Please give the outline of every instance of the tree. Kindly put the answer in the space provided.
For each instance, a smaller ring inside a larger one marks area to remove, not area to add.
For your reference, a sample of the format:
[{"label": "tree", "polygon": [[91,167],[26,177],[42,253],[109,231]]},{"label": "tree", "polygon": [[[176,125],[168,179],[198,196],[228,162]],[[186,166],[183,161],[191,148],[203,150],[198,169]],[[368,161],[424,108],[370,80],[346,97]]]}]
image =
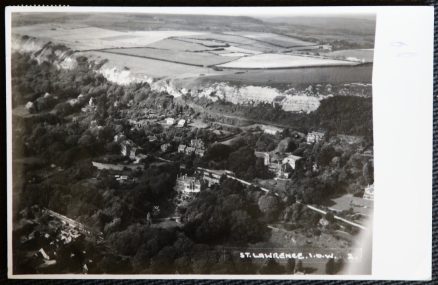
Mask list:
[{"label": "tree", "polygon": [[220,161],[228,159],[229,154],[232,152],[232,148],[230,146],[222,144],[216,143],[218,144],[212,144],[207,150],[204,157],[205,161],[212,161],[210,160],[216,161]]},{"label": "tree", "polygon": [[330,258],[327,262],[325,266],[325,270],[326,274],[331,274],[329,275],[335,274],[335,262],[333,258]]},{"label": "tree", "polygon": [[294,273],[301,272],[305,271],[304,270],[302,260],[299,260],[296,265],[295,268],[295,269]]},{"label": "tree", "polygon": [[295,259],[288,259],[287,264],[285,266],[285,272],[289,274],[293,274],[295,269],[295,265],[296,265]]},{"label": "tree", "polygon": [[285,272],[284,267],[280,265],[273,259],[268,259],[268,260],[265,264],[260,270],[260,274],[270,275],[277,274],[282,274]]},{"label": "tree", "polygon": [[152,258],[151,263],[151,269],[152,273],[157,274],[169,274],[174,273],[175,269],[174,266],[175,252],[174,248],[170,246],[167,246],[160,250],[160,251],[157,255]]},{"label": "tree", "polygon": [[271,222],[275,220],[281,210],[281,205],[279,199],[275,196],[269,193],[267,193],[259,198],[258,202],[258,206],[259,206],[261,212],[264,213],[265,217],[268,222]]},{"label": "tree", "polygon": [[332,222],[330,223],[334,222],[334,214],[332,212],[328,211],[325,216],[325,219],[330,222]]},{"label": "tree", "polygon": [[230,154],[228,160],[229,169],[234,172],[240,177],[245,176],[246,179],[253,179],[255,175],[254,171],[252,172],[248,172],[249,167],[254,167],[256,162],[256,158],[254,154],[254,150],[247,146],[243,146],[238,149]]}]

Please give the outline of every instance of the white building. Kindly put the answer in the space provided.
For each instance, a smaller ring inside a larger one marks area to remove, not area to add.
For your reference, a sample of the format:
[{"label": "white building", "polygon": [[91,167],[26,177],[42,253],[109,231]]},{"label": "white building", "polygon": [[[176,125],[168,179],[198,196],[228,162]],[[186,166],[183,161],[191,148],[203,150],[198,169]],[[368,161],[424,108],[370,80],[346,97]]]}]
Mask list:
[{"label": "white building", "polygon": [[191,147],[193,147],[197,149],[205,149],[205,147],[204,142],[200,139],[192,139],[190,143]]},{"label": "white building", "polygon": [[178,147],[178,153],[185,153],[185,148],[186,150],[187,146],[183,144],[180,144]]},{"label": "white building", "polygon": [[183,191],[187,193],[199,193],[201,190],[201,186],[200,181],[194,178],[189,178],[191,179],[186,179],[184,182],[184,187]]},{"label": "white building", "polygon": [[29,102],[26,103],[25,108],[30,112],[36,111],[35,110],[35,108],[34,103],[29,101]]},{"label": "white building", "polygon": [[177,126],[179,127],[183,127],[186,126],[186,120],[184,119],[180,119],[178,122]]},{"label": "white building", "polygon": [[162,152],[166,152],[171,146],[171,144],[169,143],[164,143],[166,144],[162,144],[161,147],[160,146]]},{"label": "white building", "polygon": [[166,125],[174,125],[176,121],[175,120],[175,119],[170,117],[165,119]]},{"label": "white building", "polygon": [[198,193],[201,191],[201,184],[199,180],[194,177],[186,176],[188,175],[182,175],[184,176],[179,176],[176,183],[177,191],[181,192],[185,194]]},{"label": "white building", "polygon": [[258,158],[263,158],[264,164],[265,165],[269,165],[270,161],[270,157],[269,153],[265,152],[257,152],[256,150],[255,155]]},{"label": "white building", "polygon": [[283,129],[277,127],[264,125],[260,127],[263,129],[264,133],[268,134],[273,135],[279,134],[283,132]]},{"label": "white building", "polygon": [[324,44],[320,46],[321,49],[327,51],[332,51],[332,46],[329,44]]},{"label": "white building", "polygon": [[374,200],[374,184],[370,185],[369,185],[365,188],[364,192],[363,199],[372,200]]},{"label": "white building", "polygon": [[130,156],[131,149],[132,145],[130,141],[125,140],[120,143],[121,151],[122,156],[126,156],[124,157]]},{"label": "white building", "polygon": [[188,156],[189,155],[195,152],[197,150],[193,147],[188,146],[188,147],[185,148],[185,152]]},{"label": "white building", "polygon": [[307,136],[306,140],[307,144],[317,143],[318,142],[324,138],[324,133],[322,132],[311,132],[307,134]]},{"label": "white building", "polygon": [[203,157],[205,153],[205,150],[201,149],[196,149],[195,152],[196,155],[200,157]]},{"label": "white building", "polygon": [[296,169],[296,165],[297,161],[301,159],[301,157],[290,154],[289,155],[284,158],[283,157],[282,164],[288,164],[293,168],[291,169]]}]

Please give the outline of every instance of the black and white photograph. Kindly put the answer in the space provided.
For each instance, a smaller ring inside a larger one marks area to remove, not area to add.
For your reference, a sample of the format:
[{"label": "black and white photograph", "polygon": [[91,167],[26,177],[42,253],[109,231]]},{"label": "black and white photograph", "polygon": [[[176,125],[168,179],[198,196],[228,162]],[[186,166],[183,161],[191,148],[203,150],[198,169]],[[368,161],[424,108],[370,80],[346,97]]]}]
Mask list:
[{"label": "black and white photograph", "polygon": [[201,13],[179,13],[162,8],[161,12],[149,12],[147,8],[136,12],[28,12],[11,12],[10,61],[11,173],[11,272],[15,275],[173,275],[371,275],[372,267],[374,196],[373,71],[376,25],[376,13],[296,13],[292,8],[282,13],[245,14],[245,9],[236,9],[234,14],[222,14],[212,8]]}]

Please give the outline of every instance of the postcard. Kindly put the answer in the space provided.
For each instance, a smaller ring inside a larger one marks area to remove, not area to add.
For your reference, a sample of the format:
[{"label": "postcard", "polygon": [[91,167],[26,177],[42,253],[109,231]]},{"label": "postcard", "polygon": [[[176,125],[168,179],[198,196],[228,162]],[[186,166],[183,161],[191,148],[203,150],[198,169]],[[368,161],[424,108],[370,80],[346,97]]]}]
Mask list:
[{"label": "postcard", "polygon": [[100,7],[8,7],[6,11],[8,148],[8,257],[10,278],[117,278],[314,279],[398,279],[425,280],[431,277],[431,255],[433,7],[146,7],[142,8]]}]

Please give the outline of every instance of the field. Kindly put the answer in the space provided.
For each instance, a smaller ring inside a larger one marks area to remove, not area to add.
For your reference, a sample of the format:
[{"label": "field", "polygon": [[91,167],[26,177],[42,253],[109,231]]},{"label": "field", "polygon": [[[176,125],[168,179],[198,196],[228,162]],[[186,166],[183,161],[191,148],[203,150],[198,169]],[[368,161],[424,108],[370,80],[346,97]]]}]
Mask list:
[{"label": "field", "polygon": [[[327,53],[321,52],[324,57],[284,54],[296,47],[316,47],[316,40],[304,40],[261,29],[257,32],[250,29],[211,31],[195,26],[199,31],[177,29],[170,26],[166,30],[122,29],[101,24],[97,19],[79,16],[67,23],[54,21],[49,23],[36,23],[32,25],[22,19],[27,24],[14,27],[14,34],[38,37],[44,42],[49,41],[66,45],[76,51],[76,55],[84,55],[95,61],[107,59],[100,72],[109,79],[124,84],[134,81],[167,79],[171,79],[174,85],[191,89],[217,82],[228,82],[237,85],[273,86],[278,88],[282,85],[294,85],[318,83],[332,83],[371,82],[372,65],[357,65],[359,60],[372,61],[373,50],[365,49],[341,50]],[[146,21],[156,21],[154,16]]]},{"label": "field", "polygon": [[184,41],[177,38],[166,38],[168,39],[161,40],[148,45],[149,48],[180,51],[198,52],[205,51],[210,51],[214,50],[214,48],[208,47],[205,46],[194,42]]},{"label": "field", "polygon": [[183,31],[137,31],[121,32],[113,30],[95,27],[72,25],[42,24],[41,25],[25,26],[14,28],[14,34],[33,36],[47,39],[51,41],[65,45],[75,50],[90,50],[110,48],[124,48],[144,46],[174,36],[183,36],[200,34],[199,32]]},{"label": "field", "polygon": [[253,39],[255,41],[264,43],[272,45],[277,47],[284,48],[300,47],[311,46],[316,45],[316,43],[308,41],[304,41],[293,37],[270,33],[264,33],[244,32],[233,33],[233,34],[245,38]]},{"label": "field", "polygon": [[91,51],[85,52],[78,53],[98,62],[103,59],[108,59],[108,62],[101,67],[109,71],[115,68],[120,71],[127,67],[128,69],[126,73],[130,76],[140,79],[146,76],[155,78],[170,77],[176,77],[185,74],[188,76],[195,76],[201,74],[205,74],[214,72],[211,69],[200,67],[180,64],[145,58],[141,58],[116,54],[107,53],[98,51]]},{"label": "field", "polygon": [[350,50],[340,50],[331,52],[324,54],[324,55],[329,57],[341,59],[354,60],[366,62],[373,62],[374,49],[352,49]]},{"label": "field", "polygon": [[292,55],[278,54],[270,53],[272,54],[263,54],[240,58],[240,59],[227,63],[218,65],[223,68],[244,69],[264,69],[287,68],[307,67],[324,66],[335,66],[352,65],[356,65],[357,63],[349,61],[322,58],[301,56]]},{"label": "field", "polygon": [[230,46],[225,48],[221,51],[212,51],[213,53],[222,55],[223,56],[225,54],[240,53],[245,55],[249,55],[260,54],[261,52],[255,50],[243,48],[232,46]]},{"label": "field", "polygon": [[208,66],[221,64],[226,63],[234,59],[233,58],[225,57],[207,53],[203,53],[187,52],[183,51],[175,52],[174,50],[154,49],[146,47],[144,48],[134,48],[114,49],[110,49],[102,50],[104,52],[143,58],[157,59],[159,60],[184,64],[195,66]]},{"label": "field", "polygon": [[268,43],[255,40],[255,39],[248,38],[237,35],[229,34],[222,34],[216,33],[218,34],[201,34],[188,36],[179,38],[180,40],[184,40],[192,42],[196,42],[198,43],[202,42],[205,44],[214,41],[218,43],[225,43],[231,46],[252,50],[258,52],[266,52],[279,51],[283,50],[283,49]]}]

